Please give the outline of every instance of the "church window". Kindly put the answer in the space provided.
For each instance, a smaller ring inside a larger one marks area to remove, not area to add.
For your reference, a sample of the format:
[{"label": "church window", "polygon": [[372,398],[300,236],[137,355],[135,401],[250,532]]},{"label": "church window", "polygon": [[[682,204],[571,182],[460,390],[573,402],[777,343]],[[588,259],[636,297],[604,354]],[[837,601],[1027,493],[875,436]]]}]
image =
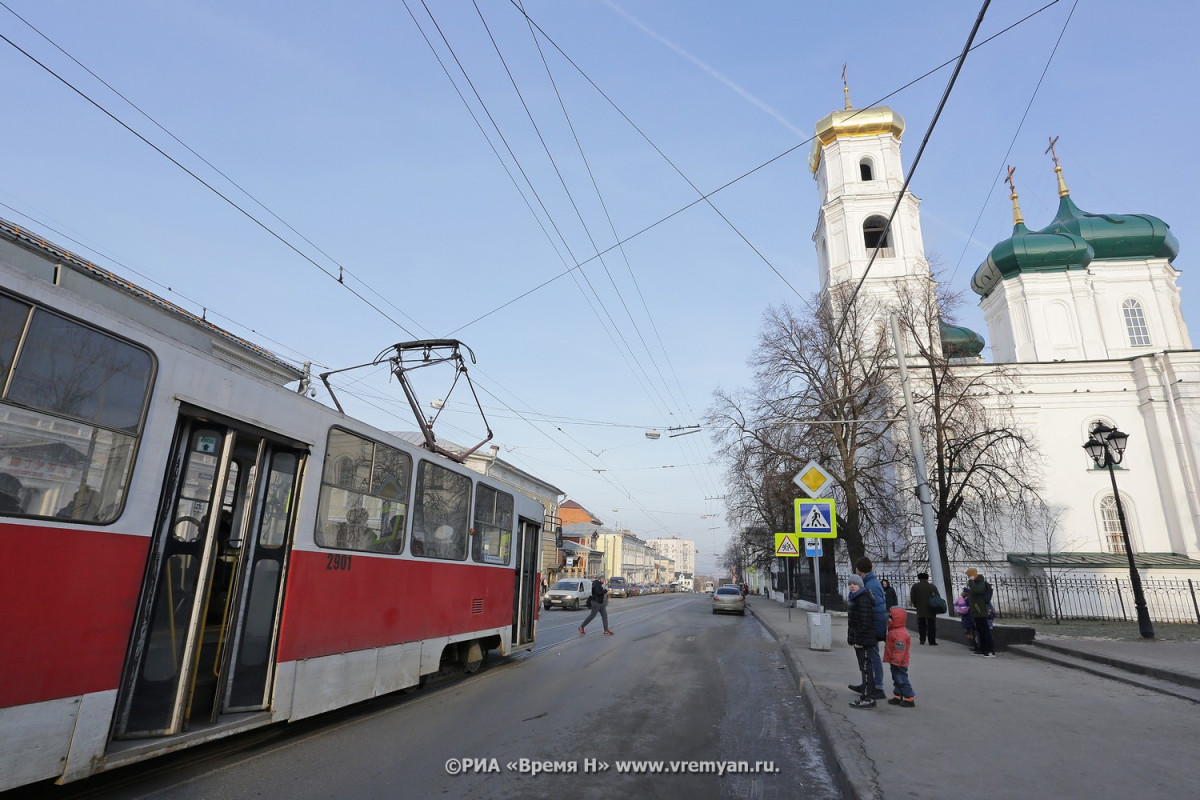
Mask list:
[{"label": "church window", "polygon": [[1151,346],[1151,341],[1143,310],[1140,302],[1135,299],[1126,299],[1122,305],[1123,315],[1130,346]]},{"label": "church window", "polygon": [[1101,518],[1103,527],[1103,544],[1106,552],[1117,554],[1125,554],[1124,540],[1122,535],[1116,500],[1110,494],[1102,499],[1100,505]]},{"label": "church window", "polygon": [[890,257],[894,254],[891,249],[891,232],[889,231],[885,234],[886,218],[879,216],[871,216],[863,223],[864,242],[868,252],[873,251],[876,247],[880,247],[880,256]]},{"label": "church window", "polygon": [[860,161],[860,176],[862,181],[873,181],[873,169],[870,159],[865,158]]}]

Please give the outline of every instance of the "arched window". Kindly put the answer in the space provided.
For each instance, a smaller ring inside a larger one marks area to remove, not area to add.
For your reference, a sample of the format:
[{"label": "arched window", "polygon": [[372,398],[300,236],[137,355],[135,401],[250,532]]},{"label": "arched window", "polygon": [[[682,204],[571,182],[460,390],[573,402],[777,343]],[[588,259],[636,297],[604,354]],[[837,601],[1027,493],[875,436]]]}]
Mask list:
[{"label": "arched window", "polygon": [[1100,503],[1100,511],[1103,528],[1103,545],[1107,553],[1124,554],[1125,550],[1116,501],[1113,495],[1103,497]]},{"label": "arched window", "polygon": [[860,176],[862,181],[873,181],[873,170],[871,161],[867,158],[863,158],[860,162]]},{"label": "arched window", "polygon": [[878,216],[871,216],[863,224],[864,243],[868,252],[873,251],[877,245],[881,248],[880,256],[893,256],[890,230],[885,237],[884,230],[887,223],[886,217]]},{"label": "arched window", "polygon": [[1122,305],[1122,311],[1130,346],[1151,346],[1151,341],[1143,310],[1140,302],[1131,298],[1124,301]]}]

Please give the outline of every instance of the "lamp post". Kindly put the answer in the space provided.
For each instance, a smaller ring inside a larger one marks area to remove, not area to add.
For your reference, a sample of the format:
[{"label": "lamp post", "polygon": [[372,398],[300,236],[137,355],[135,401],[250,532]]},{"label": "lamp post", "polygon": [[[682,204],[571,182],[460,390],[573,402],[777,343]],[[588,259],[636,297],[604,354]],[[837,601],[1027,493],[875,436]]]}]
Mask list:
[{"label": "lamp post", "polygon": [[1089,441],[1082,446],[1098,468],[1108,468],[1125,551],[1128,561],[1139,630],[1142,638],[1154,638],[1154,633],[1144,596],[1140,577],[1137,571],[1125,516],[1115,477],[1114,465],[1121,463],[1128,438],[1127,434],[1098,422],[1091,431]]}]

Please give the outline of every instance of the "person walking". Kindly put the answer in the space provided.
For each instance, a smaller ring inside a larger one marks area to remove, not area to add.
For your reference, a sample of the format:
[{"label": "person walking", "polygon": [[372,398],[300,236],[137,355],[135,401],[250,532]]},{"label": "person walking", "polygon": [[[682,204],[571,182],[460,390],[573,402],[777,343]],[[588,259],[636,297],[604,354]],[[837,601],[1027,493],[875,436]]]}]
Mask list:
[{"label": "person walking", "polygon": [[893,689],[893,697],[888,700],[889,704],[908,708],[915,707],[914,691],[908,676],[911,651],[911,637],[906,626],[907,610],[898,606],[889,609],[888,632],[882,661],[890,664]]},{"label": "person walking", "polygon": [[854,564],[855,574],[862,578],[864,586],[871,593],[874,600],[872,611],[875,624],[876,643],[866,651],[872,665],[875,690],[875,699],[885,699],[887,695],[882,688],[884,681],[883,668],[878,643],[887,639],[887,617],[886,596],[883,588],[873,572],[873,565],[870,559],[863,555]]},{"label": "person walking", "polygon": [[995,655],[994,644],[991,627],[989,623],[989,608],[992,597],[992,590],[990,585],[976,568],[970,568],[965,572],[968,578],[969,612],[973,619],[976,635],[976,643],[975,654],[994,659]]},{"label": "person walking", "polygon": [[937,613],[931,609],[930,599],[935,595],[939,595],[936,586],[929,582],[929,573],[922,572],[917,574],[918,582],[910,588],[910,601],[915,610],[917,618],[919,644],[924,645],[928,642],[929,646],[937,646],[937,633],[936,629]]},{"label": "person walking", "polygon": [[591,610],[588,616],[578,628],[580,635],[586,635],[585,627],[594,619],[598,613],[601,617],[605,635],[614,635],[610,629],[607,614],[607,605],[608,591],[604,584],[605,576],[599,576],[592,581],[591,594],[588,600],[588,604]]},{"label": "person walking", "polygon": [[861,576],[854,574],[848,577],[848,616],[847,641],[854,649],[860,675],[860,684],[848,686],[851,690],[859,693],[859,698],[849,704],[853,708],[873,708],[876,704],[877,686],[874,681],[873,669],[869,656],[869,651],[874,648],[877,653],[878,638],[876,634],[874,608],[876,604],[874,596],[865,586]]}]

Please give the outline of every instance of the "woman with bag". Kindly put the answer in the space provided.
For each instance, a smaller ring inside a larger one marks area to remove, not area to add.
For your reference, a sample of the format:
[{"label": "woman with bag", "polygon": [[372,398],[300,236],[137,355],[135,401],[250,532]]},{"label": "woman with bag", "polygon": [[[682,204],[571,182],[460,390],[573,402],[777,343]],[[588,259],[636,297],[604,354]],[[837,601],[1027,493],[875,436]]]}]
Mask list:
[{"label": "woman with bag", "polygon": [[910,601],[916,611],[918,623],[918,633],[919,643],[923,645],[927,643],[932,646],[937,646],[937,634],[936,629],[937,615],[946,611],[945,599],[941,598],[936,587],[930,583],[928,573],[922,572],[917,575],[918,581],[910,590]]}]

